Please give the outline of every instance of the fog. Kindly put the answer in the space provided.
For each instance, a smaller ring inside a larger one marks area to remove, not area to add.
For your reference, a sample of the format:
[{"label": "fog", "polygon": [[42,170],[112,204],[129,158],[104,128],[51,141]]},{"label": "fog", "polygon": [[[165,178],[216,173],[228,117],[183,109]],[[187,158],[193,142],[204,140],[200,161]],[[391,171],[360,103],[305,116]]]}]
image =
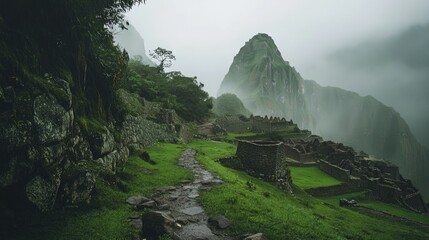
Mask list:
[{"label": "fog", "polygon": [[429,25],[423,26],[414,26],[394,36],[375,41],[368,41],[352,47],[340,50],[330,55],[323,65],[326,76],[332,80],[330,84],[353,90],[365,94],[369,94],[377,98],[386,105],[394,107],[402,116],[410,126],[416,138],[424,145],[429,146],[429,106],[428,108],[429,99]]},{"label": "fog", "polygon": [[222,0],[184,0],[180,1],[168,0],[149,0],[144,4],[134,7],[126,16],[144,38],[147,50],[152,50],[159,46],[173,51],[177,60],[171,69],[180,71],[189,76],[197,76],[199,81],[205,84],[205,90],[215,97],[220,84],[235,56],[246,41],[259,32],[267,33],[274,39],[285,60],[289,61],[305,79],[312,79],[324,86],[329,85],[355,91],[362,95],[370,94],[389,106],[394,107],[405,119],[420,142],[429,145],[429,139],[424,140],[424,136],[429,135],[429,129],[426,125],[429,119],[427,90],[429,86],[428,45],[429,1],[425,0],[404,1],[400,0],[356,0],[296,1],[274,0],[236,0],[232,1]]}]

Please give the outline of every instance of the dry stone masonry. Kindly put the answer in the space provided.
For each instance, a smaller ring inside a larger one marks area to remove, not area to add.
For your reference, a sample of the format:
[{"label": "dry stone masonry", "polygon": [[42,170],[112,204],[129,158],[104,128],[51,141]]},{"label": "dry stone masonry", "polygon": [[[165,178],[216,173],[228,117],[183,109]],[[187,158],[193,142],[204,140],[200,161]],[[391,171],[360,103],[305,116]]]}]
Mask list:
[{"label": "dry stone masonry", "polygon": [[292,128],[296,127],[298,126],[292,122],[294,121],[288,121],[284,118],[272,117],[267,117],[255,116],[251,115],[249,119],[241,115],[236,116],[226,116],[220,117],[216,119],[216,124],[223,128],[228,132],[236,133],[251,132],[255,132],[259,133],[266,132],[270,132]]},{"label": "dry stone masonry", "polygon": [[290,171],[287,166],[285,149],[282,142],[256,141],[245,141],[243,140],[238,142],[236,156],[231,158],[220,159],[220,162],[225,165],[239,169],[243,169],[251,175],[276,184],[281,188],[289,192],[292,192],[291,183]]},{"label": "dry stone masonry", "polygon": [[[370,197],[382,201],[399,205],[414,211],[419,212],[427,213],[428,209],[420,193],[412,184],[410,180],[407,180],[402,177],[397,166],[387,161],[380,159],[370,159],[368,155],[362,152],[356,153],[353,148],[329,141],[322,141],[316,138],[293,141],[289,141],[285,143],[287,151],[286,152],[287,157],[303,162],[309,161],[307,156],[311,156],[312,161],[317,161],[319,168],[328,174],[346,183],[338,187],[344,193],[358,190],[371,189]],[[338,194],[338,189],[323,189],[327,191]],[[319,195],[323,194],[320,190],[311,190],[311,192]]]},{"label": "dry stone masonry", "polygon": [[1,120],[0,133],[0,154],[2,158],[0,162],[0,196],[5,196],[0,202],[0,206],[19,200],[19,204],[9,204],[15,206],[25,206],[43,211],[48,211],[57,203],[64,205],[77,205],[89,203],[95,187],[96,175],[99,171],[114,173],[120,171],[128,157],[130,146],[141,147],[151,146],[160,141],[173,142],[184,141],[192,135],[172,110],[163,109],[158,105],[147,102],[121,90],[117,92],[119,102],[129,109],[142,108],[142,113],[136,116],[123,112],[122,121],[107,123],[100,123],[93,119],[87,119],[83,117],[76,117],[72,107],[73,99],[68,82],[47,74],[44,79],[55,91],[55,95],[37,91],[25,97],[17,97],[13,85],[1,89],[0,103],[2,116],[9,116]]}]

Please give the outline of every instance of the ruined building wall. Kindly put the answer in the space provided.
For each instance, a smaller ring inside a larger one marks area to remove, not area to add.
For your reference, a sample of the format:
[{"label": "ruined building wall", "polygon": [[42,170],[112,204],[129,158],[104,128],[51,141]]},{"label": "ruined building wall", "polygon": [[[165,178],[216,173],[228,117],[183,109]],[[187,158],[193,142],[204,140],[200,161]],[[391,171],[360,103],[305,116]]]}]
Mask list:
[{"label": "ruined building wall", "polygon": [[273,144],[268,142],[261,144],[257,144],[252,142],[244,141],[239,141],[236,154],[237,156],[243,164],[243,167],[247,170],[259,174],[263,174],[266,176],[276,176],[276,162],[278,149],[280,144]]},{"label": "ruined building wall", "polygon": [[349,181],[350,177],[350,171],[348,170],[343,169],[326,161],[322,160],[320,160],[319,167],[321,170],[334,177],[335,178],[339,179],[346,182]]},{"label": "ruined building wall", "polygon": [[297,161],[300,161],[300,153],[298,149],[293,146],[285,144],[284,146],[285,152],[287,157],[291,158]]},{"label": "ruined building wall", "polygon": [[311,162],[315,162],[318,160],[315,153],[311,152],[312,153],[302,153],[299,149],[292,145],[285,144],[284,147],[286,156],[300,162],[306,163]]},{"label": "ruined building wall", "polygon": [[251,121],[246,122],[241,120],[240,120],[238,116],[223,116],[225,117],[220,117],[216,119],[216,124],[223,128],[228,132],[235,133],[239,133],[248,132],[252,129],[252,125]]},{"label": "ruined building wall", "polygon": [[252,127],[253,131],[258,132],[270,132],[285,129],[296,126],[292,121],[287,121],[283,118],[284,119],[274,118],[264,118],[257,116],[255,117],[251,117]]},{"label": "ruined building wall", "polygon": [[239,118],[239,116],[224,116],[216,119],[216,123],[229,132],[236,133],[240,133],[252,131],[257,132],[268,132],[280,130],[289,128],[297,126],[291,121],[287,121],[283,118],[284,119],[276,118],[269,118],[267,117],[263,118],[259,116],[251,117],[247,120],[249,121],[245,121]]}]

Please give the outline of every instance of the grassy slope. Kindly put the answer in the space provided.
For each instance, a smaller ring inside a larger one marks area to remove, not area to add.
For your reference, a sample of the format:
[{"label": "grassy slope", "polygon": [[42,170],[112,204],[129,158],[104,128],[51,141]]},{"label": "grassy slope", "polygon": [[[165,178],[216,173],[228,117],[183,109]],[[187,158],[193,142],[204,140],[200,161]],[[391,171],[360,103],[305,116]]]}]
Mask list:
[{"label": "grassy slope", "polygon": [[232,140],[236,139],[238,137],[243,137],[254,136],[258,134],[256,133],[248,132],[246,133],[228,133],[225,137],[225,139]]},{"label": "grassy slope", "polygon": [[316,166],[310,167],[292,167],[292,166],[288,168],[291,170],[291,174],[293,181],[293,183],[303,189],[315,188],[319,187],[332,186],[337,185],[343,182],[334,178],[322,171]]},{"label": "grassy slope", "polygon": [[[188,145],[198,150],[197,158],[204,165],[221,176],[226,183],[205,193],[201,196],[201,202],[211,215],[223,214],[232,221],[231,232],[239,234],[250,232],[264,232],[271,239],[429,239],[429,231],[427,230],[369,217],[350,210],[327,204],[306,194],[301,189],[296,189],[294,196],[280,191],[277,187],[249,176],[245,173],[226,168],[213,160],[218,158],[233,155],[235,151],[235,146],[226,143],[195,141]],[[252,190],[247,186],[249,181],[253,183],[256,189]]]},{"label": "grassy slope", "polygon": [[[295,189],[295,196],[280,191],[277,187],[249,176],[245,173],[226,168],[212,160],[222,157],[234,155],[236,146],[217,142],[195,141],[188,146],[198,150],[198,159],[208,168],[216,172],[225,180],[225,184],[215,188],[211,191],[203,194],[201,201],[211,214],[225,214],[232,222],[231,232],[238,234],[249,232],[263,232],[271,239],[405,239],[425,239],[429,238],[428,230],[417,229],[396,223],[372,218],[357,213],[350,210],[328,205],[306,194],[300,189]],[[50,215],[37,219],[30,228],[23,229],[15,239],[128,239],[131,231],[126,219],[132,213],[132,209],[124,203],[125,199],[130,196],[140,194],[149,195],[155,188],[165,185],[173,185],[184,179],[190,179],[193,175],[182,168],[175,165],[185,145],[161,144],[147,150],[152,159],[156,161],[157,165],[151,165],[134,156],[130,157],[122,177],[122,184],[128,191],[120,191],[117,187],[113,188],[100,181],[97,187],[97,194],[90,209],[76,209],[57,211]],[[249,181],[257,188],[253,190],[248,187]]]},{"label": "grassy slope", "polygon": [[356,193],[352,193],[334,196],[324,197],[318,198],[323,201],[329,203],[333,205],[337,205],[340,199],[353,199],[357,200],[358,204],[371,208],[389,213],[394,215],[412,220],[418,222],[424,223],[429,225],[429,216],[416,213],[394,205],[378,201],[373,201],[365,199],[365,192],[358,192]]},{"label": "grassy slope", "polygon": [[[122,181],[128,191],[121,191],[117,188],[108,186],[105,182],[99,181],[97,185],[97,193],[92,205],[92,209],[76,209],[57,211],[47,216],[42,217],[36,220],[30,228],[20,232],[14,239],[109,239],[115,240],[122,239],[130,239],[129,233],[133,231],[129,226],[127,219],[132,213],[132,209],[128,205],[124,204],[126,199],[130,196],[142,194],[148,196],[156,187],[167,185],[174,185],[183,180],[192,178],[192,174],[184,169],[175,165],[182,151],[184,146],[180,145],[166,144],[160,144],[147,150],[152,158],[157,164],[152,166],[135,156],[131,156],[125,167]],[[147,169],[154,170],[152,174]]]}]

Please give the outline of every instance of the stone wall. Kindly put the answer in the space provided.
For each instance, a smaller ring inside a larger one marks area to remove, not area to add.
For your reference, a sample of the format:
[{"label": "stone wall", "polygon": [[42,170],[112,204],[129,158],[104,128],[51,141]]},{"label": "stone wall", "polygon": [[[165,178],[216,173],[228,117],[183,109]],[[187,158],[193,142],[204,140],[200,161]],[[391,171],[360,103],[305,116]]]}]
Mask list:
[{"label": "stone wall", "polygon": [[338,185],[333,186],[321,187],[317,188],[305,189],[306,190],[304,191],[313,196],[321,197],[326,196],[334,196],[349,193],[363,191],[361,190],[365,189],[357,184],[343,183]]},{"label": "stone wall", "polygon": [[418,191],[418,194],[412,194],[403,198],[402,198],[404,203],[414,209],[419,212],[428,212],[428,208],[425,203],[420,193]]},{"label": "stone wall", "polygon": [[343,169],[326,161],[322,160],[320,160],[319,167],[320,169],[329,175],[342,181],[346,182],[350,180],[350,171],[348,170]]},{"label": "stone wall", "polygon": [[276,118],[270,117],[272,118],[265,117],[265,118],[258,116],[251,116],[248,120],[242,117],[236,116],[223,116],[225,117],[220,117],[216,119],[216,123],[226,130],[227,132],[238,133],[249,132],[249,131],[262,133],[263,132],[269,132],[291,128],[298,126],[291,121],[287,121],[283,118],[281,119],[276,117]]},{"label": "stone wall", "polygon": [[221,117],[217,118],[215,123],[228,132],[235,133],[241,133],[248,132],[252,130],[252,123],[249,121],[243,121],[238,117],[240,116],[223,116],[225,117]]},{"label": "stone wall", "polygon": [[236,155],[241,161],[245,169],[258,174],[262,174],[267,177],[275,177],[276,171],[277,153],[281,143],[277,142],[259,142],[239,141],[238,144]]},{"label": "stone wall", "polygon": [[298,126],[291,121],[286,121],[283,117],[282,119],[275,117],[276,118],[271,117],[269,118],[266,116],[263,118],[259,116],[252,116],[251,115],[250,120],[252,123],[252,130],[255,132],[270,132],[280,130],[289,129],[287,128]]},{"label": "stone wall", "polygon": [[[0,209],[20,210],[25,207],[35,208],[41,211],[49,211],[57,203],[64,205],[77,205],[90,203],[95,186],[96,175],[102,172],[113,174],[121,171],[129,155],[128,145],[136,145],[146,147],[151,146],[160,141],[175,142],[185,138],[192,137],[192,132],[184,125],[180,125],[173,112],[156,109],[155,104],[150,108],[159,115],[160,123],[155,123],[144,118],[141,114],[136,116],[124,115],[123,121],[114,126],[113,122],[106,124],[96,119],[89,119],[84,117],[76,118],[72,106],[73,99],[69,85],[66,81],[46,75],[44,80],[55,90],[55,96],[32,88],[31,94],[21,89],[16,91],[13,86],[7,87],[9,94],[2,94],[0,101],[0,155],[2,159],[0,163],[0,196]],[[127,109],[132,109],[139,100],[132,99]],[[16,200],[9,199],[20,199],[19,203],[9,205]],[[130,95],[123,99],[129,99],[134,97]]]},{"label": "stone wall", "polygon": [[297,161],[300,161],[300,151],[298,149],[291,145],[287,144],[285,144],[285,147],[284,147],[286,155],[287,155],[287,157],[291,158]]},{"label": "stone wall", "polygon": [[127,115],[124,121],[119,128],[119,132],[120,132],[125,145],[136,145],[144,147],[148,147],[154,145],[160,141],[173,142],[177,139],[178,136],[174,126],[165,124],[158,124],[153,122],[146,119],[142,116],[135,116]]},{"label": "stone wall", "polygon": [[260,141],[252,141],[254,142],[239,140],[237,149],[236,156],[241,163],[240,166],[246,170],[249,174],[267,181],[275,182],[280,188],[292,193],[290,171],[287,166],[285,149],[282,142]]},{"label": "stone wall", "polygon": [[305,153],[306,149],[302,150],[298,149],[299,145],[298,147],[290,144],[284,144],[285,152],[286,156],[299,162],[304,163],[309,163],[318,161],[317,154],[314,152]]}]

